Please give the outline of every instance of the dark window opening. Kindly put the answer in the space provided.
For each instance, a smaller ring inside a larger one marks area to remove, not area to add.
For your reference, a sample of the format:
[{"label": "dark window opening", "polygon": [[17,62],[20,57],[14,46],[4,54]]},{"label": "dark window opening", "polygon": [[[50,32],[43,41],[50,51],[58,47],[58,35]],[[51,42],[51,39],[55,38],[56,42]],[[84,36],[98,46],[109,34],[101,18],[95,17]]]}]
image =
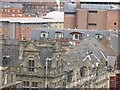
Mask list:
[{"label": "dark window opening", "polygon": [[29,86],[29,82],[28,81],[24,81],[23,84],[23,86]]},{"label": "dark window opening", "polygon": [[47,37],[45,36],[47,35],[43,34],[43,38]]},{"label": "dark window opening", "polygon": [[29,82],[27,81],[23,81],[23,88],[24,86],[23,90],[30,90],[29,86],[30,86]]},{"label": "dark window opening", "polygon": [[75,15],[77,13],[75,12],[65,12],[65,14],[70,14]]},{"label": "dark window opening", "polygon": [[75,35],[75,39],[78,39],[78,35]]},{"label": "dark window opening", "polygon": [[85,68],[84,67],[80,67],[80,76],[83,77],[85,76]]},{"label": "dark window opening", "polygon": [[35,65],[35,61],[33,60],[29,60],[29,71],[34,72]]},{"label": "dark window opening", "polygon": [[8,56],[3,56],[3,61],[2,62],[3,66],[6,65],[10,64],[8,62],[10,61],[10,57]]},{"label": "dark window opening", "polygon": [[96,26],[98,24],[94,23],[88,23],[89,26]]},{"label": "dark window opening", "polygon": [[74,71],[71,70],[69,71],[67,71],[66,74],[66,78],[67,82],[71,82],[72,80],[72,72]]},{"label": "dark window opening", "polygon": [[97,11],[95,10],[90,10],[89,13],[97,13]]},{"label": "dark window opening", "polygon": [[38,87],[38,83],[36,82],[32,82],[32,87]]},{"label": "dark window opening", "polygon": [[114,21],[114,25],[117,25],[116,21],[115,23]]}]

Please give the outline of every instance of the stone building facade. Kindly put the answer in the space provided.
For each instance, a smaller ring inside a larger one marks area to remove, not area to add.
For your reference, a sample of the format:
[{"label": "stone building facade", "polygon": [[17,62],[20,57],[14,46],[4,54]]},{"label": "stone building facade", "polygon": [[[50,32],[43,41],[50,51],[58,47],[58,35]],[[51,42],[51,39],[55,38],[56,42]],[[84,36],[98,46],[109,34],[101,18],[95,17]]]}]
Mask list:
[{"label": "stone building facade", "polygon": [[[117,83],[116,87],[118,87],[119,81],[119,70],[117,70],[114,68],[109,67],[108,62],[108,58],[107,60],[106,56],[109,55],[110,50],[105,47],[100,41],[92,37],[93,38],[87,38],[81,41],[80,45],[79,45],[75,47],[63,46],[61,42],[52,42],[47,39],[43,39],[43,38],[39,40],[27,42],[25,41],[21,42],[21,43],[18,49],[18,43],[16,48],[13,53],[17,53],[19,52],[18,59],[12,54],[14,56],[11,56],[10,53],[2,56],[4,56],[3,61],[5,61],[5,55],[7,57],[11,60],[7,60],[8,61],[12,60],[12,62],[4,64],[6,62],[3,62],[2,75],[2,86],[3,90],[6,88],[22,88],[26,89],[30,88],[34,89],[43,88],[116,88],[112,86],[114,86],[116,81],[117,81]],[[15,45],[13,45],[8,51],[8,52],[12,52],[12,50]],[[9,44],[6,48],[12,44],[10,41]],[[7,56],[9,55],[15,59],[11,58]],[[116,68],[119,68],[119,63],[117,63],[118,67]],[[14,40],[14,44],[16,44],[15,42]],[[117,78],[118,78],[118,79],[114,79]]]},{"label": "stone building facade", "polygon": [[14,62],[17,62],[16,65],[4,65],[4,63],[3,61],[4,68],[2,69],[3,73],[2,84],[3,88],[10,88],[8,87],[15,88],[22,88],[26,89],[31,88],[35,89],[42,88],[54,88],[63,87],[63,81],[64,77],[63,68],[64,61],[62,57],[64,55],[63,52],[64,52],[60,45],[58,44],[60,43],[56,43],[55,46],[45,45],[46,44],[37,46],[38,45],[33,42],[29,42],[24,46],[20,46],[19,58],[18,62],[16,61]]}]

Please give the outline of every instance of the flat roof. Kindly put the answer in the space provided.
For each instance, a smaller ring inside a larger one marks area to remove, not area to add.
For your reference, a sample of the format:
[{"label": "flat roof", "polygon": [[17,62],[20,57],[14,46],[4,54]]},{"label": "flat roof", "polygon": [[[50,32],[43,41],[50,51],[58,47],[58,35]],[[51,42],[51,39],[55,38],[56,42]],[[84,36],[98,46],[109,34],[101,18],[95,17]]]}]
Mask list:
[{"label": "flat roof", "polygon": [[37,18],[38,17],[34,18],[30,18],[32,17],[28,18],[29,17],[26,18],[20,17],[22,18],[15,18],[3,17],[5,18],[1,17],[0,20],[1,21],[15,22],[24,23],[41,23],[54,22],[64,22],[64,19],[60,20],[59,18],[59,20],[53,19],[49,19]]}]

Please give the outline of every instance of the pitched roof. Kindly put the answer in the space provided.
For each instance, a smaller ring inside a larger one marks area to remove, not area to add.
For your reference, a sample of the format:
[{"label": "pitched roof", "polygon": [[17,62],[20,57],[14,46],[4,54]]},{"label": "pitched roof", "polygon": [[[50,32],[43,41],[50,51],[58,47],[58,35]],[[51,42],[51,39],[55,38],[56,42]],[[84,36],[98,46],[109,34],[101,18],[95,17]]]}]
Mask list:
[{"label": "pitched roof", "polygon": [[2,44],[2,60],[1,58],[2,62],[2,65],[5,66],[17,66],[19,61],[18,62],[19,52],[19,42],[16,40],[14,40],[10,39],[12,40],[8,39],[10,40],[5,40],[5,43]]},{"label": "pitched roof", "polygon": [[82,41],[81,42],[78,46],[74,47],[71,51],[68,59],[68,62],[73,63],[73,61],[75,58],[78,62],[80,66],[83,65],[83,60],[84,62],[86,58],[89,57],[90,60],[92,60],[92,62],[95,66],[95,64],[100,62],[102,59],[105,60],[106,60],[108,54],[109,54],[104,46],[105,45],[103,45],[96,39],[92,37],[91,38],[87,38]]}]

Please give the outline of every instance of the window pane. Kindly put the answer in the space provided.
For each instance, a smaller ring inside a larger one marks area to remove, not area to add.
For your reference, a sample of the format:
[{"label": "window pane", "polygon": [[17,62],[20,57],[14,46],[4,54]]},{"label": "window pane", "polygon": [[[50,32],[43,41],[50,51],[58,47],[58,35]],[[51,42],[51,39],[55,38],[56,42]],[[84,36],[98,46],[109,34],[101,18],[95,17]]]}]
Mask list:
[{"label": "window pane", "polygon": [[37,87],[38,85],[38,83],[36,82],[32,82],[32,87]]},{"label": "window pane", "polygon": [[32,68],[32,72],[34,72],[34,68]]},{"label": "window pane", "polygon": [[34,72],[34,67],[30,67],[29,70],[29,71]]},{"label": "window pane", "polygon": [[31,60],[29,60],[29,66],[31,66]]},{"label": "window pane", "polygon": [[25,81],[23,82],[24,86],[29,86],[29,82],[27,81]]},{"label": "window pane", "polygon": [[34,60],[32,60],[32,61],[32,65],[34,68],[35,64]]},{"label": "window pane", "polygon": [[78,35],[76,33],[75,35],[75,39],[78,39]]},{"label": "window pane", "polygon": [[29,66],[32,67],[30,66],[34,67],[35,65],[35,61],[33,60],[29,60]]}]

